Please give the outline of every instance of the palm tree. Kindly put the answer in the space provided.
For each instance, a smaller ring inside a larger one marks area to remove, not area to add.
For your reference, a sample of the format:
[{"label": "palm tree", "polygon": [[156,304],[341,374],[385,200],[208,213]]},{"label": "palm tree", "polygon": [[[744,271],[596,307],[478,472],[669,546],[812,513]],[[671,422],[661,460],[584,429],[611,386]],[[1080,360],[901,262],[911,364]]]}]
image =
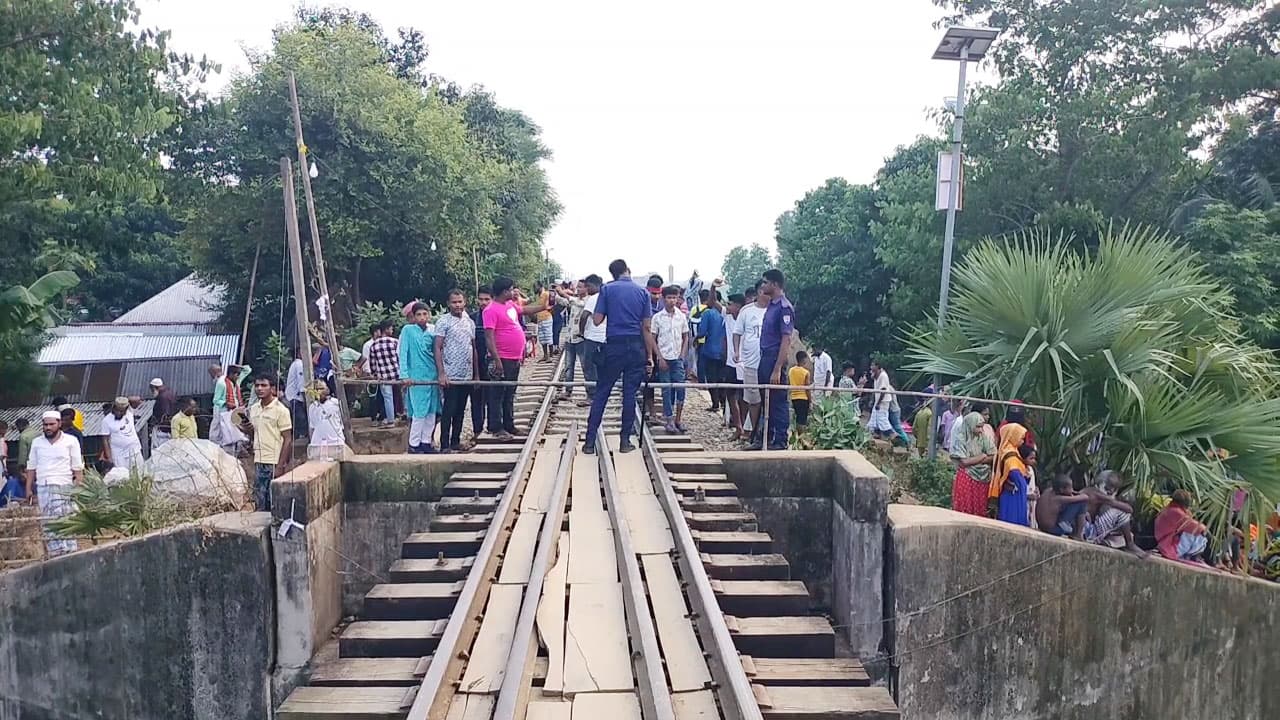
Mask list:
[{"label": "palm tree", "polygon": [[1035,419],[1043,466],[1050,471],[1119,469],[1144,497],[1178,488],[1189,489],[1202,499],[1203,515],[1220,532],[1225,532],[1233,495],[1238,488],[1249,492],[1249,517],[1258,518],[1280,495],[1280,401],[1276,392],[1277,367],[1270,354],[1244,341],[1231,312],[1231,295],[1208,275],[1194,255],[1154,229],[1128,227],[1105,230],[1095,254],[1079,255],[1059,236],[1035,229],[1003,241],[986,240],[957,266],[954,295],[944,331],[922,327],[908,343],[913,370],[953,377],[953,386],[975,395],[1027,401],[1060,408],[1062,413],[1045,413]]}]

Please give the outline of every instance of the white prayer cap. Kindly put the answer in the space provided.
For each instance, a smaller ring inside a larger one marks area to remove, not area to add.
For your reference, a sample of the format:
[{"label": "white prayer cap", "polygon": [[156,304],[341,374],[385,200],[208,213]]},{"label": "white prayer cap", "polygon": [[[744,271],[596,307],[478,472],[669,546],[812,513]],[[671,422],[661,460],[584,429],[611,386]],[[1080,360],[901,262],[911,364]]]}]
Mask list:
[{"label": "white prayer cap", "polygon": [[62,411],[60,410],[71,409],[74,407],[68,403],[60,406],[58,406],[57,410]]},{"label": "white prayer cap", "polygon": [[155,378],[150,381],[150,386],[156,388],[163,387],[164,383],[161,378]]},{"label": "white prayer cap", "polygon": [[42,420],[61,420],[61,415],[58,411],[54,410],[43,412],[42,416]]}]

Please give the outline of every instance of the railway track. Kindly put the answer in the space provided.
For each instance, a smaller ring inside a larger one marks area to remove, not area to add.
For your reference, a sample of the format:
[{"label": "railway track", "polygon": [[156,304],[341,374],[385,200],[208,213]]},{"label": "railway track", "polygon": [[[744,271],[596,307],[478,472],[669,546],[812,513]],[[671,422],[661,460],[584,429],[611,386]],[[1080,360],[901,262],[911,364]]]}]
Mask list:
[{"label": "railway track", "polygon": [[[517,395],[517,422],[527,434],[512,472],[496,474],[459,473],[450,480],[428,531],[408,536],[385,584],[375,586],[365,598],[363,615],[339,635],[339,658],[315,666],[309,687],[298,688],[276,712],[281,720],[487,720],[491,718],[543,720],[789,720],[805,718],[897,718],[897,709],[885,688],[872,686],[857,660],[836,658],[836,633],[826,618],[812,614],[805,584],[790,578],[790,567],[743,506],[719,462],[686,437],[645,434],[637,452],[617,452],[618,398],[614,397],[605,421],[605,443],[595,456],[579,452],[588,409],[558,400],[555,388],[522,388]],[[556,369],[534,365],[530,380],[551,380]]]}]

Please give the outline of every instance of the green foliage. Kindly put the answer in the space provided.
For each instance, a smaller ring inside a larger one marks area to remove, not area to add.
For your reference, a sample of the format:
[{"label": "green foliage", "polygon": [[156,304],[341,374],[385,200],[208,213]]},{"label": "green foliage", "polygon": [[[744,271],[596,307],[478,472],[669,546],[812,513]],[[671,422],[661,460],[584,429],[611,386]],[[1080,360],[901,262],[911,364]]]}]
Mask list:
[{"label": "green foliage", "polygon": [[282,334],[272,330],[262,343],[263,351],[259,357],[263,370],[269,369],[273,371],[277,378],[285,377],[287,370],[291,364],[294,356],[294,349]]},{"label": "green foliage", "polygon": [[1142,228],[1104,231],[1095,255],[1079,256],[1049,232],[1029,232],[1007,242],[987,241],[970,253],[958,267],[946,330],[922,329],[909,346],[915,370],[944,375],[962,393],[1002,399],[1018,398],[1063,409],[1062,413],[1038,413],[1033,418],[1046,472],[1116,468],[1135,484],[1138,496],[1183,487],[1202,497],[1205,516],[1222,528],[1238,476],[1250,485],[1253,509],[1274,505],[1268,498],[1280,498],[1280,400],[1276,396],[1277,368],[1272,358],[1240,336],[1230,294],[1214,281],[1193,254],[1163,234]]},{"label": "green foliage", "polygon": [[[295,148],[288,92],[288,73],[295,72],[308,150],[318,174],[312,183],[335,317],[344,325],[361,324],[353,309],[365,302],[389,304],[414,297],[438,300],[461,279],[465,288],[490,279],[478,273],[482,260],[502,254],[501,269],[530,284],[545,267],[540,240],[560,210],[539,163],[550,155],[538,139],[539,129],[520,113],[500,107],[481,89],[465,93],[425,80],[426,50],[417,31],[402,31],[400,41],[389,41],[377,24],[359,12],[303,10],[297,22],[277,28],[270,51],[252,56],[250,72],[234,80],[224,101],[202,113],[191,134],[192,144],[175,158],[176,166],[203,180],[203,196],[183,236],[202,275],[229,286],[229,307],[242,307],[248,281],[244,271],[261,241],[263,268],[281,267],[283,260],[283,228],[278,159]],[[263,273],[256,292],[266,307],[288,304],[289,290],[276,273]],[[265,335],[266,325],[257,325],[254,335]],[[310,234],[302,210],[303,236]]]},{"label": "green foliage", "polygon": [[820,188],[812,191],[778,219],[776,229],[780,268],[788,279],[788,295],[797,307],[797,326],[808,340],[820,343],[831,350],[834,358],[862,358],[881,348],[889,336],[883,305],[891,278],[877,258],[871,228],[878,214],[874,190],[866,186],[856,186],[840,179],[830,179]]},{"label": "green foliage", "polygon": [[390,320],[394,325],[394,331],[398,337],[400,329],[406,324],[407,319],[403,311],[403,302],[396,301],[387,306],[380,302],[374,303],[366,302],[354,308],[352,313],[353,319],[352,326],[342,330],[342,342],[348,346],[358,348],[371,337],[371,327],[385,320]]},{"label": "green foliage", "polygon": [[725,280],[729,293],[742,293],[753,287],[765,271],[775,266],[774,261],[767,249],[754,243],[750,246],[736,246],[727,253],[721,268],[721,277]]},{"label": "green foliage", "polygon": [[862,450],[870,440],[869,435],[847,398],[834,395],[828,395],[815,401],[811,410],[808,427],[804,433],[796,432],[794,426],[790,446],[795,449],[842,450]]},{"label": "green foliage", "polygon": [[73,508],[69,514],[49,522],[49,526],[55,534],[65,537],[88,537],[94,540],[111,535],[137,536],[171,524],[179,515],[177,506],[157,492],[151,477],[134,469],[127,480],[108,486],[99,474],[92,470],[86,470],[83,483],[71,487],[65,493]]},{"label": "green foliage", "polygon": [[906,486],[913,496],[923,505],[947,508],[951,507],[953,479],[956,473],[955,466],[943,460],[931,460],[926,456],[913,456],[907,461],[906,470],[909,476]]}]

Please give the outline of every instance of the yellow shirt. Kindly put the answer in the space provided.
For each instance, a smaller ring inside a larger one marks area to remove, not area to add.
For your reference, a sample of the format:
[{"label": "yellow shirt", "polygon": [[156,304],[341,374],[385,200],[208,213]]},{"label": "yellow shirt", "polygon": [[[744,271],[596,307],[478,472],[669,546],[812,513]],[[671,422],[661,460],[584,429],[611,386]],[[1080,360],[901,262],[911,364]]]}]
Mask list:
[{"label": "yellow shirt", "polygon": [[809,386],[811,385],[811,374],[807,369],[801,366],[792,366],[788,372],[789,384],[795,388],[799,388],[790,391],[790,399],[795,400],[801,400],[808,399]]},{"label": "yellow shirt", "polygon": [[547,308],[540,312],[536,313],[535,319],[540,322],[552,319],[552,313],[551,309],[552,305],[551,297],[551,293],[544,290],[537,298],[538,304],[542,304]]},{"label": "yellow shirt", "polygon": [[254,460],[256,464],[276,465],[279,461],[283,442],[282,435],[292,430],[291,414],[282,401],[275,399],[266,407],[260,402],[249,407],[249,420],[254,430]]},{"label": "yellow shirt", "polygon": [[172,439],[198,439],[198,434],[196,416],[179,413],[172,418],[171,423]]}]

